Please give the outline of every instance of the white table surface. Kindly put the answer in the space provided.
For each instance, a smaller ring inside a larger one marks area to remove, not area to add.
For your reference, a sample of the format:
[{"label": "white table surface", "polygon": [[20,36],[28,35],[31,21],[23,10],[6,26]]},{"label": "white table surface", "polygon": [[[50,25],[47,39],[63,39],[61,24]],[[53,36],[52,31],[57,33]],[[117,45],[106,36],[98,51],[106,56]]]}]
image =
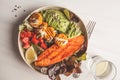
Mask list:
[{"label": "white table surface", "polygon": [[[80,16],[83,21],[86,25],[88,20],[95,20],[97,23],[93,33],[89,41],[88,51],[88,54],[96,54],[100,55],[106,59],[110,60],[111,61],[117,66],[118,74],[115,80],[120,80],[120,34],[120,1],[118,0],[0,0],[0,46],[0,80],[49,80],[48,77],[42,75],[35,71],[31,69],[25,64],[20,55],[19,52],[17,45],[17,40],[18,26],[30,12],[40,7],[40,6],[51,5],[55,5],[69,8],[71,10]],[[87,72],[83,74],[81,74],[81,76],[79,79],[67,78],[63,76],[62,75],[62,80],[95,80],[89,75],[91,74]],[[18,10],[14,12],[11,12],[14,8],[15,5],[21,5],[21,8]],[[26,12],[22,12],[25,8]],[[16,13],[17,15],[17,17],[13,17],[15,16]]]}]

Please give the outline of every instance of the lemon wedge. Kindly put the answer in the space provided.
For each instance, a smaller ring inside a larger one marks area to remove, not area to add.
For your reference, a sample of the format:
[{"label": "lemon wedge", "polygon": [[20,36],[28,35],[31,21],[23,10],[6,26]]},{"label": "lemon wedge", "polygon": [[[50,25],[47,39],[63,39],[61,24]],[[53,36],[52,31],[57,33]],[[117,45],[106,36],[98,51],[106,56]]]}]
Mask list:
[{"label": "lemon wedge", "polygon": [[36,52],[33,47],[32,45],[30,48],[28,48],[25,54],[25,57],[28,63],[30,63],[30,64],[36,60],[37,60],[37,56]]}]

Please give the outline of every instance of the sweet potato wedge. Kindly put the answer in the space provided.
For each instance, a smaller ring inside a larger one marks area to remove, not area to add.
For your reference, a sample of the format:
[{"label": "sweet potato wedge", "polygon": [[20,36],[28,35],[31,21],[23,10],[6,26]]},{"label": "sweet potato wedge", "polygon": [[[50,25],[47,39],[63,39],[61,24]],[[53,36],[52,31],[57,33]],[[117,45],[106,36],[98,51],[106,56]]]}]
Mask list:
[{"label": "sweet potato wedge", "polygon": [[48,66],[59,62],[65,59],[66,58],[67,58],[74,54],[75,51],[80,49],[82,44],[84,43],[84,37],[85,36],[81,35],[75,38],[73,38],[69,40],[68,41],[67,45],[63,46],[64,47],[59,47],[56,45],[55,44],[53,45],[45,51],[40,55],[39,54],[38,59],[39,60],[35,61],[35,66]]}]

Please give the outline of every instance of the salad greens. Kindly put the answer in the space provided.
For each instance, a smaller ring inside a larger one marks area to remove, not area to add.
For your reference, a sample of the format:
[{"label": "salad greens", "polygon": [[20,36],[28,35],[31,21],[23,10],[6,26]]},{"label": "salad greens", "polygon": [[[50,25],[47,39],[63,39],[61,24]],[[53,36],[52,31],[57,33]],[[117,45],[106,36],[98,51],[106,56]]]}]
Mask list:
[{"label": "salad greens", "polygon": [[24,24],[25,27],[26,25],[26,28],[30,31],[34,30],[33,29],[32,25],[31,27],[28,21],[25,21]]},{"label": "salad greens", "polygon": [[19,25],[19,31],[22,31],[25,27],[23,24],[21,25]]},{"label": "salad greens", "polygon": [[30,26],[28,22],[29,21],[25,21],[23,24],[19,25],[19,31],[21,31],[25,29],[26,28],[28,29],[26,30],[32,31],[33,29],[34,28]]}]

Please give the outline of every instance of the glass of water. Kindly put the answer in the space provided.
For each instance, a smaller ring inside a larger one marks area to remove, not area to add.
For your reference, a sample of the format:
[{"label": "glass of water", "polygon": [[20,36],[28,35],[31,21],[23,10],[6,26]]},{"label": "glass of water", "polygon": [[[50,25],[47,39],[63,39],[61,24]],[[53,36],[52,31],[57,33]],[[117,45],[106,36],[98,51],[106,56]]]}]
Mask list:
[{"label": "glass of water", "polygon": [[86,62],[87,62],[87,66],[88,70],[92,73],[95,79],[96,80],[114,80],[115,76],[116,78],[117,71],[116,67],[113,63],[109,61],[104,59],[101,57],[97,55],[95,55],[90,57],[89,57]]}]

